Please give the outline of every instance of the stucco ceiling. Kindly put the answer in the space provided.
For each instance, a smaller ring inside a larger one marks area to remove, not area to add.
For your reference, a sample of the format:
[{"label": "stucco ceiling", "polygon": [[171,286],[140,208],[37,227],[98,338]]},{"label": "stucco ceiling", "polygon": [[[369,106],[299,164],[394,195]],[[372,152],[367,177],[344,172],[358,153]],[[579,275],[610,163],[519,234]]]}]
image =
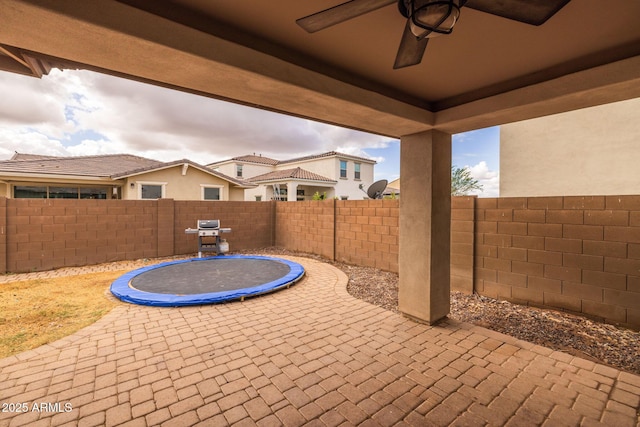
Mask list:
[{"label": "stucco ceiling", "polygon": [[396,137],[433,128],[452,133],[640,96],[640,2],[636,0],[572,0],[542,26],[532,26],[463,7],[461,16],[452,34],[431,39],[421,64],[394,71],[393,64],[405,21],[393,4],[310,35],[294,22],[299,18],[342,3],[338,0],[281,0],[269,2],[258,0],[178,0],[159,2],[132,0],[94,2],[49,0],[0,0],[0,45],[0,69],[16,72],[33,72],[25,58],[36,58],[43,64],[94,69],[219,98]]}]

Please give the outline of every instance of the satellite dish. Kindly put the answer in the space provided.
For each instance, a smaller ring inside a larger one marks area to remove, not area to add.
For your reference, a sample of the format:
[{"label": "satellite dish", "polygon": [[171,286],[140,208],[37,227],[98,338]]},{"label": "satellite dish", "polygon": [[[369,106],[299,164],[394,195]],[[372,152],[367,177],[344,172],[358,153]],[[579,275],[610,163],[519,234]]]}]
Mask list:
[{"label": "satellite dish", "polygon": [[388,181],[383,179],[375,182],[368,188],[367,193],[368,197],[372,199],[381,199],[384,191],[387,187]]}]

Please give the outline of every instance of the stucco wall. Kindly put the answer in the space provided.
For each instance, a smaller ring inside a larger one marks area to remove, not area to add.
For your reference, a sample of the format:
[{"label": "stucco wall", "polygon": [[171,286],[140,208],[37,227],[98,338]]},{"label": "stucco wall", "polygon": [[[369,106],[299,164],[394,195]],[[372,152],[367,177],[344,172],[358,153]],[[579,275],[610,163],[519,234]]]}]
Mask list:
[{"label": "stucco wall", "polygon": [[228,163],[224,163],[217,166],[214,168],[219,172],[231,177],[236,178],[237,176],[236,166],[239,164],[243,164],[243,179],[267,173],[273,171],[273,167],[268,165],[262,165],[242,163],[230,162]]},{"label": "stucco wall", "polygon": [[333,157],[312,159],[294,162],[288,162],[278,165],[276,169],[279,170],[285,170],[298,167],[331,179],[337,179],[338,173],[338,161]]},{"label": "stucco wall", "polygon": [[358,181],[354,177],[354,161],[349,160],[347,164],[347,178],[345,179],[339,177],[339,162],[337,163],[338,167],[338,173],[335,178],[338,182],[335,188],[335,193],[337,197],[348,196],[348,200],[362,200],[367,198],[366,193],[359,189],[359,185],[362,184],[365,191],[374,181],[374,165],[366,163],[361,163],[361,177]]},{"label": "stucco wall", "polygon": [[[141,183],[167,183],[164,197],[179,200],[202,200],[202,184],[217,186],[221,186],[221,200],[230,200],[229,183],[217,177],[192,167],[188,167],[186,175],[182,175],[182,166],[146,173],[129,178],[124,187],[126,199],[136,200],[139,199],[139,191]],[[134,189],[129,185],[134,182]]]},{"label": "stucco wall", "polygon": [[504,125],[500,129],[500,197],[523,196],[622,195],[637,194],[640,178],[640,98]]}]

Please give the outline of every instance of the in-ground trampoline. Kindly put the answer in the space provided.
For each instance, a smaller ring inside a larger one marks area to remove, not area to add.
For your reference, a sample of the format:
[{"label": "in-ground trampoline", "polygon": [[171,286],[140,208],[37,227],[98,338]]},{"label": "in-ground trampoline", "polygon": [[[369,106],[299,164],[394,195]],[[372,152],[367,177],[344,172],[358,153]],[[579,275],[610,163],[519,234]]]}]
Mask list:
[{"label": "in-ground trampoline", "polygon": [[112,283],[110,290],[115,296],[124,301],[136,304],[169,307],[218,303],[245,298],[275,291],[284,287],[288,287],[301,279],[304,274],[304,268],[298,263],[278,258],[259,256],[227,255],[166,262],[134,270],[121,276]]}]

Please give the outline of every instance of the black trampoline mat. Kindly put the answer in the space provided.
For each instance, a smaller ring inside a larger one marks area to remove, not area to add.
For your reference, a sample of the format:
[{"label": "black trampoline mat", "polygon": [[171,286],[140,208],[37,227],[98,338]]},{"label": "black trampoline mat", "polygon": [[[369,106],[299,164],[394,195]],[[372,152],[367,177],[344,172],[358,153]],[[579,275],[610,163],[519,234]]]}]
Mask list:
[{"label": "black trampoline mat", "polygon": [[226,258],[216,258],[218,259],[179,263],[150,270],[136,276],[131,281],[130,286],[140,291],[153,293],[187,295],[221,292],[254,287],[280,279],[290,273],[291,269],[288,265],[278,261],[272,260],[244,258],[240,259]]}]

